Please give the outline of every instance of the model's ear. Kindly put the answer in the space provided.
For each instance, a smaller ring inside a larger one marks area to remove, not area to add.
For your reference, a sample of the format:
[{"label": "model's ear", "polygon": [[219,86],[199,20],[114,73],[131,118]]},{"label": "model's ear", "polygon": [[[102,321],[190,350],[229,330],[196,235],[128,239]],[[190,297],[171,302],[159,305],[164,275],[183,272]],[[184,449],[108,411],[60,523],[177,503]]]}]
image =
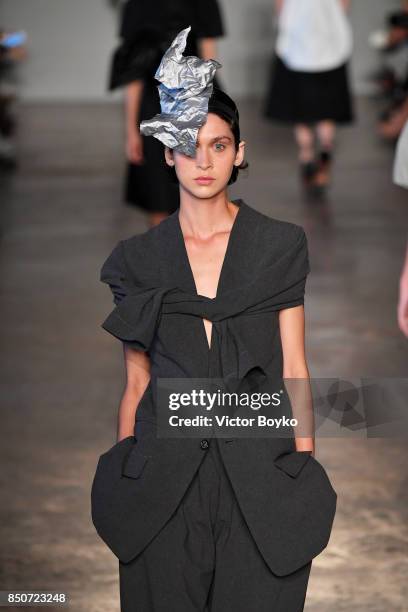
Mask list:
[{"label": "model's ear", "polygon": [[175,165],[173,153],[173,150],[171,149],[167,146],[166,145],[164,150],[165,152],[165,158],[166,162],[169,166],[173,166]]},{"label": "model's ear", "polygon": [[240,141],[239,147],[236,156],[234,163],[235,166],[240,166],[244,159],[245,151],[245,145],[246,145],[245,141]]}]

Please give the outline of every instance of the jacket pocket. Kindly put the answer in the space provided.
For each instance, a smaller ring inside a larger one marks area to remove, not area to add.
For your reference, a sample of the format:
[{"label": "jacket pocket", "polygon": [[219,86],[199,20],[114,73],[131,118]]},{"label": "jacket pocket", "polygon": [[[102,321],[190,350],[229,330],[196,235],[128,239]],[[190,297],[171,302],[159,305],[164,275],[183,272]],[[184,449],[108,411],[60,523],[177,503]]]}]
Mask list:
[{"label": "jacket pocket", "polygon": [[122,475],[130,478],[137,479],[142,475],[143,471],[148,460],[148,457],[147,457],[141,453],[136,444],[134,444],[128,455],[127,455],[123,464],[122,471]]},{"label": "jacket pocket", "polygon": [[116,454],[118,452],[122,452],[122,448],[123,450],[124,448],[126,453],[126,448],[128,447],[136,441],[134,435],[130,435],[115,443],[106,451],[102,453],[100,457],[104,457],[112,454]]},{"label": "jacket pocket", "polygon": [[128,436],[115,444],[99,457],[91,488],[91,505],[92,519],[96,528],[104,532],[106,526],[111,521],[113,517],[119,516],[126,510],[129,495],[134,498],[135,487],[138,489],[136,481],[132,483],[132,479],[138,480],[143,472],[148,459],[140,450],[137,440],[134,436]]},{"label": "jacket pocket", "polygon": [[300,473],[304,467],[311,457],[311,451],[291,451],[291,452],[282,454],[277,457],[274,461],[274,465],[278,468],[283,471],[292,478],[296,478]]}]

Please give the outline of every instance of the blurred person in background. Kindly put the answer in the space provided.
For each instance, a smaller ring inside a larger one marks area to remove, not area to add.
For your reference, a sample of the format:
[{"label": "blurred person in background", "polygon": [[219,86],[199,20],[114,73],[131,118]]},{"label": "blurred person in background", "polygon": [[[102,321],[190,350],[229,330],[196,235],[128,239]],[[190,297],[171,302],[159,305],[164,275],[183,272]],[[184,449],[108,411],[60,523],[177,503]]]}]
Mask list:
[{"label": "blurred person in background", "polygon": [[[113,57],[110,80],[110,90],[122,86],[126,86],[126,147],[128,163],[126,176],[124,197],[126,204],[139,207],[149,213],[149,225],[155,225],[179,207],[179,187],[172,179],[165,162],[163,145],[156,139],[147,138],[140,133],[139,126],[141,121],[160,112],[159,94],[154,76],[162,56],[177,33],[191,24],[192,28],[187,44],[185,54],[198,56],[202,59],[217,59],[216,38],[224,35],[223,19],[217,0],[171,0],[152,0],[148,3],[141,0],[129,0],[123,5],[120,32],[121,42]],[[214,86],[221,87],[216,79]]]},{"label": "blurred person in background", "polygon": [[[407,121],[398,142],[397,147],[394,165],[393,178],[395,184],[408,189],[408,121]],[[408,339],[408,242],[405,257],[399,285],[398,318],[399,329]]]},{"label": "blurred person in background", "polygon": [[352,51],[352,31],[346,14],[351,0],[274,0],[278,17],[278,31],[273,68],[264,108],[265,118],[294,124],[302,180],[305,187],[320,190],[329,184],[337,124],[345,124],[353,122],[353,111],[348,78],[348,64]]},{"label": "blurred person in background", "polygon": [[12,105],[16,98],[15,86],[12,77],[12,73],[17,63],[25,59],[26,55],[26,35],[24,31],[14,32],[8,32],[0,28],[0,169],[5,170],[10,170],[16,167],[17,161],[13,137],[16,129],[16,120],[13,111]]},{"label": "blurred person in background", "polygon": [[[408,0],[403,0],[401,10],[390,13],[386,19],[387,25],[386,29],[371,33],[370,40],[372,46],[382,52],[382,57],[387,59],[387,64],[383,69],[377,79],[382,83],[383,89],[390,99],[389,106],[381,115],[378,125],[378,130],[381,136],[390,141],[397,141],[408,118]],[[397,65],[392,66],[392,59],[395,63],[398,59],[402,60],[402,69],[397,70]]]}]

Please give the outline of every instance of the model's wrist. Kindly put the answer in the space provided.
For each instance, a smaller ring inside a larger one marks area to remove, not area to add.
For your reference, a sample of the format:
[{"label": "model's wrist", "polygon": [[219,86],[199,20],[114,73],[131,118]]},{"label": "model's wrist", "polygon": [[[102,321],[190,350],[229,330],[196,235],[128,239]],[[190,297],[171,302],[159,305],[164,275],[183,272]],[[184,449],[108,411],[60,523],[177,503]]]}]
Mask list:
[{"label": "model's wrist", "polygon": [[405,273],[405,272],[401,275],[399,283],[400,292],[404,291],[407,292],[408,290],[408,273]]},{"label": "model's wrist", "polygon": [[140,134],[140,133],[137,127],[135,129],[134,125],[132,128],[128,128],[127,133],[127,137],[130,138],[137,138]]}]

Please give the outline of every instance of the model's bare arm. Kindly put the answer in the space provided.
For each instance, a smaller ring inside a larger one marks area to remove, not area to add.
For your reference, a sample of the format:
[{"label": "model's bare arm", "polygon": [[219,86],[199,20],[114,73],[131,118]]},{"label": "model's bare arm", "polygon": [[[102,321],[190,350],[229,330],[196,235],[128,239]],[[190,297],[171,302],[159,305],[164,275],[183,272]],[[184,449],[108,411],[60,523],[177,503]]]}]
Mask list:
[{"label": "model's bare arm", "polygon": [[398,313],[398,321],[400,329],[405,335],[408,339],[408,246],[407,244],[404,266],[400,277],[399,288]]},{"label": "model's bare arm", "polygon": [[346,12],[350,9],[351,4],[351,0],[340,0],[341,4],[342,4],[343,8]]},{"label": "model's bare arm", "polygon": [[201,38],[198,42],[198,48],[201,59],[205,60],[216,59],[217,51],[217,46],[215,38]]},{"label": "model's bare arm", "polygon": [[119,408],[117,434],[117,441],[134,434],[134,428],[136,411],[141,398],[150,380],[150,359],[146,352],[137,350],[124,345],[124,354],[126,373],[126,384]]},{"label": "model's bare arm", "polygon": [[283,7],[284,0],[275,0],[275,9],[278,14],[280,13]]},{"label": "model's bare arm", "polygon": [[143,160],[143,143],[139,128],[141,100],[144,86],[144,82],[141,78],[127,85],[125,97],[126,123],[126,127],[127,143],[126,148],[127,156],[130,162],[136,164],[141,164]]},{"label": "model's bare arm", "polygon": [[[296,449],[300,451],[311,450],[313,455],[315,450],[314,437],[314,429],[312,397],[309,378],[310,378],[305,355],[305,325],[304,306],[300,305],[295,307],[284,309],[279,312],[279,320],[283,357],[283,375],[292,406],[293,416],[302,424],[300,430],[304,434],[296,437],[296,427],[294,428],[296,444]],[[305,437],[305,432],[309,433],[310,437]]]}]

